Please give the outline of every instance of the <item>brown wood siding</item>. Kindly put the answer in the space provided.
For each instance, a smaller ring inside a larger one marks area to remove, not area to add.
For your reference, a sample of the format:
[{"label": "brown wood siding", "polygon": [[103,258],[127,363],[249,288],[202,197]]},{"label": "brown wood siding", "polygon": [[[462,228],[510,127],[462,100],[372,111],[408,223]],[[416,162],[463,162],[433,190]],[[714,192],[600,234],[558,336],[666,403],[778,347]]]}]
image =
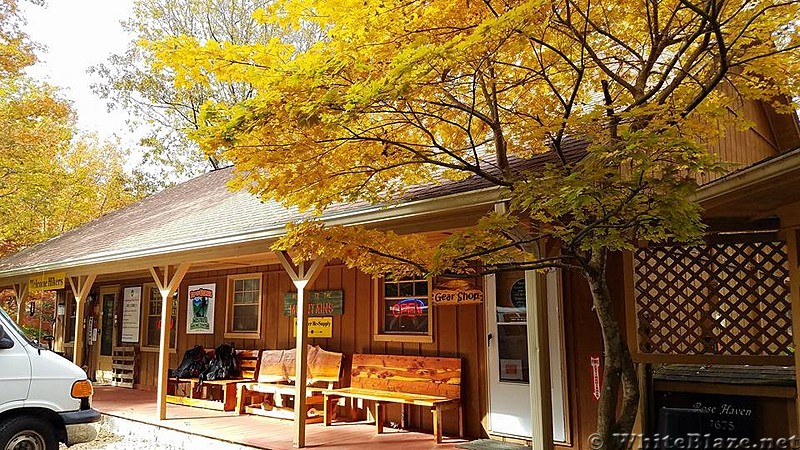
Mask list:
[{"label": "brown wood siding", "polygon": [[[779,143],[775,136],[769,115],[762,103],[748,100],[737,113],[753,124],[751,128],[743,131],[731,126],[727,127],[723,136],[718,140],[706,142],[710,150],[719,155],[721,160],[731,163],[731,170],[749,166],[757,162],[786,150],[785,144]],[[719,178],[722,174],[712,175],[706,175],[699,177],[701,184]],[[713,126],[720,126],[720,122]]]},{"label": "brown wood siding", "polygon": [[[328,264],[310,290],[342,290],[344,294],[343,316],[334,316],[332,337],[327,339],[310,339],[310,344],[319,346],[327,350],[345,353],[342,380],[349,380],[352,354],[357,353],[462,357],[462,396],[466,435],[476,437],[486,435],[481,423],[486,411],[486,389],[483,305],[450,306],[433,308],[434,341],[428,344],[373,341],[373,315],[374,311],[373,282],[370,276],[340,264]],[[226,342],[233,342],[237,349],[286,349],[295,347],[295,340],[292,334],[292,318],[283,316],[283,295],[296,290],[289,277],[278,264],[210,272],[188,273],[180,286],[177,328],[177,352],[170,357],[171,367],[176,366],[185,350],[196,344],[211,348]],[[227,278],[230,274],[262,273],[261,339],[224,339]],[[185,334],[186,324],[188,285],[216,283],[214,335]],[[140,352],[137,388],[155,390],[158,365],[156,352]],[[428,409],[411,407],[409,413],[408,422],[412,428],[432,430],[432,417]],[[456,414],[445,414],[444,431],[453,435],[457,432]],[[389,405],[387,409],[387,421],[399,423],[400,405]],[[139,285],[152,282],[148,279],[117,281],[121,286]]]}]

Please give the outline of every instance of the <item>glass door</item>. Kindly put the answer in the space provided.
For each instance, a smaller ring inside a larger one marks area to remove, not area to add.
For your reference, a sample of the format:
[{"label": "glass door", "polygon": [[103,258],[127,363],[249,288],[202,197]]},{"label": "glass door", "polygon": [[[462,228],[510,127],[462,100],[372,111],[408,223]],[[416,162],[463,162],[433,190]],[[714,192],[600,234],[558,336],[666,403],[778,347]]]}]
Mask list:
[{"label": "glass door", "polygon": [[522,437],[531,437],[531,412],[527,331],[526,289],[524,272],[502,272],[487,279],[487,309],[490,387],[490,428],[492,433]]},{"label": "glass door", "polygon": [[100,382],[110,382],[112,377],[112,352],[116,342],[116,303],[117,293],[115,288],[113,291],[102,291],[100,295],[100,315],[98,322],[97,340],[93,343],[98,349],[98,356],[96,370],[96,380]]},{"label": "glass door", "polygon": [[[489,426],[492,434],[526,438],[532,438],[531,401],[528,331],[528,317],[527,304],[534,299],[525,280],[535,276],[532,272],[514,271],[487,276],[485,280],[488,336],[489,398]],[[557,271],[550,271],[545,278],[548,324],[548,339],[547,346],[550,356],[550,379],[553,433],[553,442],[566,443],[569,435],[563,334],[560,291],[561,277]]]}]

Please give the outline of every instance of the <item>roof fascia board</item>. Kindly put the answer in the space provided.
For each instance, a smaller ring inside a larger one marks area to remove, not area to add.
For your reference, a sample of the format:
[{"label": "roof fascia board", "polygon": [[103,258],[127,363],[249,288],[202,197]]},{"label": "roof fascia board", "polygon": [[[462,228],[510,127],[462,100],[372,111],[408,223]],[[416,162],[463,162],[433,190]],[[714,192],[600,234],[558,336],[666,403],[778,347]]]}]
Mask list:
[{"label": "roof fascia board", "polygon": [[764,163],[754,165],[704,185],[693,195],[693,200],[698,202],[702,205],[715,202],[722,199],[737,191],[743,191],[757,184],[768,181],[791,171],[800,170],[800,148],[786,153]]},{"label": "roof fascia board", "polygon": [[[8,279],[38,273],[81,268],[89,266],[100,267],[127,260],[139,260],[139,264],[127,268],[145,268],[152,263],[151,259],[164,259],[166,254],[171,259],[179,260],[188,253],[240,244],[253,244],[262,241],[265,245],[285,234],[285,224],[254,232],[238,234],[209,239],[202,239],[171,245],[124,252],[109,252],[91,255],[87,257],[64,260],[52,263],[14,269],[0,272],[0,286]],[[344,225],[349,226],[379,224],[384,225],[393,221],[424,216],[433,213],[445,212],[493,203],[501,199],[501,191],[497,186],[478,190],[383,207],[379,206],[356,212],[335,214],[323,219],[327,225]],[[189,262],[203,261],[200,258]]]}]

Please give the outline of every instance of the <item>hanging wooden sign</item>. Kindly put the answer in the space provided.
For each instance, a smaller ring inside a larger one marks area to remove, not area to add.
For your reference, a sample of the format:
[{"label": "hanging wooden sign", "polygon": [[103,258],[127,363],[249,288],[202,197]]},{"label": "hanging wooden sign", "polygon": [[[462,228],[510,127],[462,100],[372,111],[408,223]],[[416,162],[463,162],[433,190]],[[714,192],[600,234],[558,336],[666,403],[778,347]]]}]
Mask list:
[{"label": "hanging wooden sign", "polygon": [[452,279],[438,284],[432,293],[432,304],[436,306],[474,304],[478,304],[482,303],[484,299],[484,295],[483,291],[474,287],[468,280]]},{"label": "hanging wooden sign", "polygon": [[595,401],[599,401],[601,394],[602,379],[601,362],[601,358],[600,354],[596,353],[592,353],[590,356],[591,376],[592,380],[592,396]]},{"label": "hanging wooden sign", "polygon": [[59,273],[54,273],[31,276],[29,280],[29,292],[38,292],[63,289],[65,285],[66,272],[57,272]]},{"label": "hanging wooden sign", "polygon": [[[309,317],[321,317],[343,315],[343,290],[332,290],[330,291],[310,291],[307,301],[307,311]],[[284,297],[284,316],[291,317],[296,317],[297,309],[297,293],[286,293]]]}]

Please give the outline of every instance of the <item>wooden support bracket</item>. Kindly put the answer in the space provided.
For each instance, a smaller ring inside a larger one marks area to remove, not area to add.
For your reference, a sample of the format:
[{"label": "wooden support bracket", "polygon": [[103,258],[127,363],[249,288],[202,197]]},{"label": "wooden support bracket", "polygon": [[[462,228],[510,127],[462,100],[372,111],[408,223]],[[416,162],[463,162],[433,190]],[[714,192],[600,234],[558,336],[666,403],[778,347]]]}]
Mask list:
[{"label": "wooden support bracket", "polygon": [[321,268],[325,265],[325,259],[317,258],[307,267],[307,260],[295,265],[286,251],[280,251],[275,254],[293,282],[298,291],[297,302],[296,358],[295,403],[295,433],[293,445],[298,448],[305,447],[306,409],[307,355],[306,349],[308,340],[307,336],[308,326],[306,302],[307,298],[306,291],[321,272]]}]

